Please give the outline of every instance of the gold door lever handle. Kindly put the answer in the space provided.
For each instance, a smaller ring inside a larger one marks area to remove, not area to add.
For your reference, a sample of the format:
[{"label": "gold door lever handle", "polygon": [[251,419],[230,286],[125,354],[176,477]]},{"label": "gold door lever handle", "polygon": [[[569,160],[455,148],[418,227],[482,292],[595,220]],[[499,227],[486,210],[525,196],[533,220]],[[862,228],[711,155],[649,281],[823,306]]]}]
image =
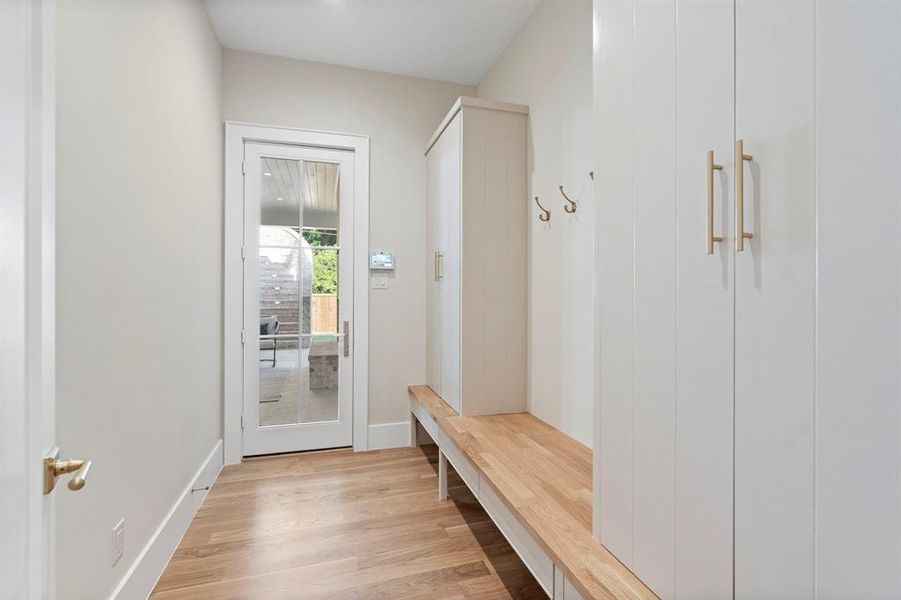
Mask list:
[{"label": "gold door lever handle", "polygon": [[744,239],[753,239],[753,234],[744,231],[744,162],[753,160],[752,155],[744,154],[743,147],[743,139],[738,139],[735,143],[735,178],[736,212],[735,219],[736,251],[740,252],[744,250]]},{"label": "gold door lever handle", "polygon": [[54,447],[44,458],[44,495],[48,494],[54,489],[57,478],[63,475],[75,472],[75,474],[69,482],[67,486],[70,490],[77,491],[83,488],[85,484],[93,462],[89,460],[59,460],[60,452],[59,448]]},{"label": "gold door lever handle", "polygon": [[92,460],[73,460],[68,463],[74,463],[77,470],[74,477],[68,481],[67,487],[71,490],[77,491],[83,488],[86,482],[90,470],[92,466]]}]

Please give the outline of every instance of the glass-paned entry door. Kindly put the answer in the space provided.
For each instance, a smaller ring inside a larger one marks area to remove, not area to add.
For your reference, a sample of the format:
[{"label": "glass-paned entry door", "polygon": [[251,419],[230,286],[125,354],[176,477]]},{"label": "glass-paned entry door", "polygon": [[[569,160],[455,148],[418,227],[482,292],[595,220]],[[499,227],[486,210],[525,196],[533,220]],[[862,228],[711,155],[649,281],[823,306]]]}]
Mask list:
[{"label": "glass-paned entry door", "polygon": [[305,147],[245,143],[244,340],[244,455],[255,455],[352,445],[352,360],[349,334],[352,318],[352,263],[353,153]]}]

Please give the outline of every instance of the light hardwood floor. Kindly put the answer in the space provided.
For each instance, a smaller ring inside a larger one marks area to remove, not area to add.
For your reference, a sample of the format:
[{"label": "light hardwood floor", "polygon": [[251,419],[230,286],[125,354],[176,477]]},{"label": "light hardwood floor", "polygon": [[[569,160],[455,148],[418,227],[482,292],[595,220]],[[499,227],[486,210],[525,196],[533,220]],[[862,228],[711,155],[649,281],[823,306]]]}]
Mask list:
[{"label": "light hardwood floor", "polygon": [[258,459],[225,468],[195,518],[151,596],[151,600],[199,600],[380,599],[537,599],[547,597],[459,478],[453,475],[449,483],[450,501],[437,500],[437,451],[435,445],[356,454],[346,450]]}]

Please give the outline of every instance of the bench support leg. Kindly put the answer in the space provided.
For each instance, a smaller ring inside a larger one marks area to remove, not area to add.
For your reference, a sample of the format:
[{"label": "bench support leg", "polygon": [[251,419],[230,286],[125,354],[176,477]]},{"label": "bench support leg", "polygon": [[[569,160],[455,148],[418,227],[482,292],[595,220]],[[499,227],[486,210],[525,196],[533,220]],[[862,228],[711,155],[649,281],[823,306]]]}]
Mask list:
[{"label": "bench support leg", "polygon": [[448,478],[447,459],[444,453],[439,448],[438,457],[438,492],[439,500],[448,500]]},{"label": "bench support leg", "polygon": [[413,413],[411,413],[410,418],[410,447],[414,447],[414,448],[418,446],[417,423],[417,419]]}]

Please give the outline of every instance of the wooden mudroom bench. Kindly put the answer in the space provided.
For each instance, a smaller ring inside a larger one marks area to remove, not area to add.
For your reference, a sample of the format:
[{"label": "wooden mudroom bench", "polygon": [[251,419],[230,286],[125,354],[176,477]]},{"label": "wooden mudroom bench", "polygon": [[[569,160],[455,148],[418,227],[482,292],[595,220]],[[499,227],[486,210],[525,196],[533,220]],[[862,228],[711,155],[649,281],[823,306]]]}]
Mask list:
[{"label": "wooden mudroom bench", "polygon": [[427,386],[411,386],[409,390],[413,429],[411,439],[416,443],[416,422],[420,424],[439,447],[439,496],[447,498],[447,462],[448,460],[549,596],[555,600],[622,599],[648,599],[656,597],[643,583],[592,537],[592,453],[590,449],[528,413],[518,413],[469,417],[459,416]]}]

